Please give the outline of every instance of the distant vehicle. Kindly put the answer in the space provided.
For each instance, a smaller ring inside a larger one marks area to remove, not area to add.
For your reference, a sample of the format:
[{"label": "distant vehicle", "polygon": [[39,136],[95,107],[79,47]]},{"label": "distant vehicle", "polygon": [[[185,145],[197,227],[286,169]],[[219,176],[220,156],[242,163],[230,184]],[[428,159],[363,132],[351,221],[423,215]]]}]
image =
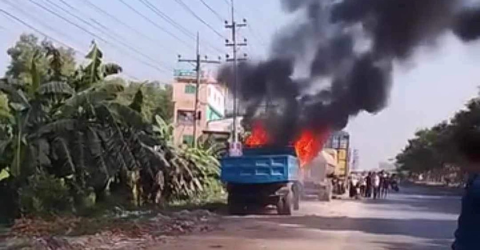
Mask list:
[{"label": "distant vehicle", "polygon": [[335,177],[335,171],[338,165],[334,157],[326,151],[322,150],[315,159],[306,165],[302,168],[303,176],[303,195],[316,195],[320,201],[330,201],[332,197],[333,187],[337,185],[339,180]]},{"label": "distant vehicle", "polygon": [[332,155],[337,163],[337,167],[335,169],[333,181],[333,189],[332,191],[334,195],[341,195],[345,193],[348,188],[348,178],[350,171],[350,159],[349,155],[350,145],[350,136],[347,132],[343,131],[338,131],[333,133],[332,133],[330,137],[325,144],[324,149],[327,152]]},{"label": "distant vehicle", "polygon": [[221,160],[221,181],[227,184],[229,213],[234,214],[244,214],[250,208],[272,205],[276,206],[278,214],[283,215],[291,215],[293,210],[298,210],[300,205],[300,194],[302,187],[301,172],[298,160],[295,151],[293,147],[276,148],[268,147],[259,147],[257,148],[247,148],[243,149],[243,155],[236,157],[226,157]]}]

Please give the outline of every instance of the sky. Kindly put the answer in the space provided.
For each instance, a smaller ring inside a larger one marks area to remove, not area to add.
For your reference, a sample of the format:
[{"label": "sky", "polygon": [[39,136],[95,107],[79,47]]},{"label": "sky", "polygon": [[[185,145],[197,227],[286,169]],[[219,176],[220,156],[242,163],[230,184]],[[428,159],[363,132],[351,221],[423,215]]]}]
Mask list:
[{"label": "sky", "polygon": [[[201,55],[216,60],[220,55],[224,61],[227,53],[231,55],[231,48],[225,46],[225,39],[230,39],[230,31],[224,27],[224,20],[231,17],[229,0],[164,0],[0,0],[0,53],[0,74],[7,67],[9,60],[6,50],[11,47],[22,33],[33,33],[42,39],[46,37],[56,44],[71,47],[77,51],[76,55],[80,61],[88,49],[94,39],[104,53],[106,61],[119,63],[123,68],[125,77],[137,80],[156,80],[171,84],[174,69],[184,69],[193,68],[189,63],[177,63],[179,54],[185,59],[195,58],[195,35],[199,32]],[[359,154],[359,167],[363,169],[376,168],[380,162],[385,162],[392,158],[405,146],[407,141],[419,129],[432,126],[450,117],[479,92],[480,72],[480,44],[463,44],[451,35],[447,35],[441,38],[435,48],[421,48],[415,56],[407,63],[395,66],[394,81],[389,106],[375,115],[363,113],[352,119],[346,129],[351,135],[353,148],[357,149]],[[241,48],[240,55],[246,53],[249,60],[265,58],[268,54],[271,37],[291,19],[282,12],[279,0],[235,0],[235,17],[239,21],[245,18],[248,25],[239,31],[239,40],[247,39],[248,46]],[[6,15],[3,10],[38,30],[32,29]]]}]

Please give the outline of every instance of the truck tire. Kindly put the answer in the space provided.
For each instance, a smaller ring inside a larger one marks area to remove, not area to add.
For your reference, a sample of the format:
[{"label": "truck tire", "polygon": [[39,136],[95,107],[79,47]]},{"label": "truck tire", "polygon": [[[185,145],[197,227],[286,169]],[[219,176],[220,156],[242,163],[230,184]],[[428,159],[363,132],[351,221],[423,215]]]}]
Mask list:
[{"label": "truck tire", "polygon": [[332,188],[333,188],[331,184],[327,183],[326,184],[321,186],[319,189],[318,199],[321,201],[327,201],[327,202],[331,201],[332,197]]},{"label": "truck tire", "polygon": [[290,191],[283,197],[279,198],[279,200],[277,203],[277,210],[279,215],[291,215],[292,213],[294,200],[293,193],[294,192]]},{"label": "truck tire", "polygon": [[300,187],[298,185],[294,185],[292,190],[293,192],[293,200],[294,200],[293,204],[293,208],[296,212],[297,211],[300,209]]}]

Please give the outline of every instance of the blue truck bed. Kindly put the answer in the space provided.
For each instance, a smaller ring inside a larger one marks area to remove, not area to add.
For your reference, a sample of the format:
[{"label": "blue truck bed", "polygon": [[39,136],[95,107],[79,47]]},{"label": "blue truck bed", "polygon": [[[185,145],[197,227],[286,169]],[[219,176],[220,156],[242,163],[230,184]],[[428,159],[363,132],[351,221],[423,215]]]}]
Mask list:
[{"label": "blue truck bed", "polygon": [[264,151],[260,150],[260,151],[247,152],[242,157],[228,157],[221,159],[221,180],[227,183],[250,184],[262,184],[284,182],[297,181],[299,177],[299,166],[297,158],[295,156],[288,154],[273,155],[263,154]]}]

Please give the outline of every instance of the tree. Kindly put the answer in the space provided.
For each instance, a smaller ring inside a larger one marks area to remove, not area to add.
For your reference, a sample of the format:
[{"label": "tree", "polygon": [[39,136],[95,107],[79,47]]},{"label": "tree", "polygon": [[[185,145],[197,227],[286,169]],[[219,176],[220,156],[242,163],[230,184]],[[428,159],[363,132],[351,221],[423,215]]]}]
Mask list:
[{"label": "tree", "polygon": [[[170,85],[161,85],[157,83],[153,82],[140,83],[136,82],[130,82],[127,87],[125,91],[121,97],[122,103],[127,103],[133,100],[139,89],[142,91],[143,105],[141,112],[148,121],[153,121],[156,115],[160,116],[163,119],[168,122],[173,122],[173,103],[172,99],[173,91],[173,87]],[[111,81],[119,82],[118,78]]]},{"label": "tree", "polygon": [[[48,213],[83,207],[86,198],[94,195],[96,203],[101,202],[111,194],[139,205],[143,203],[157,203],[165,199],[186,199],[209,187],[210,183],[218,181],[218,163],[210,149],[177,148],[171,141],[172,125],[156,114],[157,110],[166,108],[172,103],[157,104],[167,98],[166,89],[150,84],[135,84],[131,86],[113,77],[123,69],[116,64],[104,63],[102,51],[93,43],[90,51],[86,57],[87,63],[79,66],[69,75],[65,75],[59,51],[53,46],[48,49],[46,74],[41,73],[41,62],[36,55],[26,62],[29,67],[25,74],[12,75],[0,80],[0,164],[0,194],[11,194],[8,204],[19,204],[23,213],[41,210]],[[149,116],[155,117],[152,124]]]},{"label": "tree", "polygon": [[62,48],[54,49],[53,44],[46,40],[39,43],[39,39],[35,35],[29,34],[23,34],[15,45],[7,50],[7,53],[10,57],[11,61],[6,72],[6,77],[15,79],[23,83],[31,83],[32,74],[31,73],[33,60],[37,68],[35,69],[40,78],[43,82],[51,80],[60,74],[66,76],[71,75],[75,70],[75,57],[74,50]]},{"label": "tree", "polygon": [[458,171],[458,166],[464,164],[463,159],[457,148],[457,137],[459,133],[468,129],[480,126],[480,98],[474,98],[468,102],[465,109],[457,112],[450,121],[437,124],[431,128],[418,131],[413,139],[409,140],[407,146],[396,157],[399,170],[408,171],[412,173],[425,173],[431,171],[435,171],[439,172],[443,171],[447,172],[451,170]]}]

